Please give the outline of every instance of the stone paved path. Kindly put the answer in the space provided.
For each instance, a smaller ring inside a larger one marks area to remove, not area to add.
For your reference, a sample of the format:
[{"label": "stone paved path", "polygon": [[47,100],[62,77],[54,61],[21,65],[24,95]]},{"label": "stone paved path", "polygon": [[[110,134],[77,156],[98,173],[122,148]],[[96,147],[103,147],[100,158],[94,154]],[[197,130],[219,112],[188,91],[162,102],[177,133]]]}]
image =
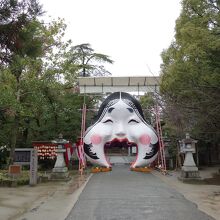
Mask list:
[{"label": "stone paved path", "polygon": [[212,220],[213,218],[198,210],[196,205],[187,200],[179,193],[167,185],[158,178],[149,173],[131,172],[127,165],[118,165],[113,167],[113,171],[111,172],[94,174],[85,188],[76,204],[70,213],[66,220]]}]

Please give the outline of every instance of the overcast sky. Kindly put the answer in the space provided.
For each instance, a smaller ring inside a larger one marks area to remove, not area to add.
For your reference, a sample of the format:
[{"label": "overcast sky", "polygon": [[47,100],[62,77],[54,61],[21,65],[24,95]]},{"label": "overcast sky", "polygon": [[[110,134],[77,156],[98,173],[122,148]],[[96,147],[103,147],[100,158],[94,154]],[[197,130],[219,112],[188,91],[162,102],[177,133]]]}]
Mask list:
[{"label": "overcast sky", "polygon": [[174,37],[175,20],[179,17],[181,8],[180,0],[103,0],[39,0],[47,14],[56,19],[58,17],[64,18],[67,25],[66,38],[71,39],[74,45],[85,43],[90,43],[95,52],[102,53],[110,56],[114,60],[114,64],[105,66],[114,76],[146,76],[159,75],[161,61],[160,53],[169,46]]}]

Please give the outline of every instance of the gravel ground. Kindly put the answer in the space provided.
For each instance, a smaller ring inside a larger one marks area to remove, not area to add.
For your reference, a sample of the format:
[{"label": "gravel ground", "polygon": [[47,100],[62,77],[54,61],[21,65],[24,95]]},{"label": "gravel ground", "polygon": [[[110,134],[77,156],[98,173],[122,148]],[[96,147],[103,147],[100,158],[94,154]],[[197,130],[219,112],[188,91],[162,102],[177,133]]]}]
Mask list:
[{"label": "gravel ground", "polygon": [[[213,167],[204,167],[199,171],[200,173],[201,178],[205,180],[205,181],[201,181],[201,183],[199,184],[192,184],[184,183],[178,180],[178,176],[180,176],[180,171],[170,171],[168,175],[163,175],[157,171],[154,171],[151,173],[158,177],[164,182],[182,194],[187,199],[191,201],[197,205],[199,210],[203,211],[217,220],[220,220],[220,194],[219,175],[217,180],[216,178],[212,179],[213,175],[214,174],[218,173],[220,168],[219,166],[215,166]],[[202,182],[204,183],[203,185]],[[206,183],[208,182],[209,184]]]},{"label": "gravel ground", "polygon": [[[183,183],[178,180],[179,172],[175,171],[169,172],[169,175],[164,176],[159,171],[154,171],[150,174],[134,172],[130,172],[128,163],[124,166],[113,167],[113,172],[95,174],[89,179],[79,177],[68,182],[51,182],[38,185],[34,187],[25,186],[13,188],[5,187],[0,187],[0,220],[36,220],[43,219],[64,220],[70,212],[68,219],[81,220],[90,219],[109,219],[113,220],[128,219],[139,219],[171,220],[173,219],[196,220],[215,219],[220,220],[220,185],[212,185],[202,184],[196,185]],[[200,171],[201,178],[211,178],[213,173],[218,171],[219,167],[206,167]]]},{"label": "gravel ground", "polygon": [[209,220],[214,219],[198,209],[197,205],[184,198],[183,195],[156,176],[150,173],[132,172],[129,169],[127,165],[118,165],[113,167],[113,171],[106,173],[100,173],[93,175],[78,200],[76,204],[70,213],[66,220],[126,220],[147,220],[197,220],[195,219]]}]

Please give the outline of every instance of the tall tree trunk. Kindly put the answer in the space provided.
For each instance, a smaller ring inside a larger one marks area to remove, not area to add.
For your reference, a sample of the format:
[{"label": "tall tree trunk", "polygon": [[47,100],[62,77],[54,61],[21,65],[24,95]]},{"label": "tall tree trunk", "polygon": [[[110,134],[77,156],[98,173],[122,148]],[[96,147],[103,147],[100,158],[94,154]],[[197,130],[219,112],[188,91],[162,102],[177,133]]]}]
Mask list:
[{"label": "tall tree trunk", "polygon": [[55,111],[54,109],[54,113],[55,127],[55,131],[57,134],[58,130],[58,116]]},{"label": "tall tree trunk", "polygon": [[25,123],[26,121],[26,127],[23,133],[22,140],[22,144],[23,142],[26,148],[28,144],[29,127],[30,123],[29,119],[26,119]]},{"label": "tall tree trunk", "polygon": [[11,134],[11,143],[10,150],[9,165],[13,164],[14,160],[14,156],[17,140],[18,131],[19,125],[19,119],[18,115],[15,115],[13,125],[12,123]]},{"label": "tall tree trunk", "polygon": [[[11,131],[12,131],[11,135],[11,139],[10,143],[11,141],[10,152],[9,161],[9,165],[13,164],[14,160],[14,155],[17,142],[17,139],[19,127],[19,113],[16,109],[14,117],[14,122],[13,120]],[[17,88],[16,99],[19,104],[21,100],[20,96],[21,96],[20,84],[20,80],[21,70],[20,72],[16,78],[17,84]]]},{"label": "tall tree trunk", "polygon": [[85,58],[83,54],[82,67],[83,65],[83,77],[86,77],[86,71],[85,62]]}]

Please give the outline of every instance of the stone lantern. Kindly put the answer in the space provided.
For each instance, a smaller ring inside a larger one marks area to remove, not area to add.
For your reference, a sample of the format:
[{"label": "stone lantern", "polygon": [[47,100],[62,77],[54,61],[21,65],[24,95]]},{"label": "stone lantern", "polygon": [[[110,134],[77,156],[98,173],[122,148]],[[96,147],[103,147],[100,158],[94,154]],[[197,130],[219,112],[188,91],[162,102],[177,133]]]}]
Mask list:
[{"label": "stone lantern", "polygon": [[186,138],[180,141],[180,144],[182,152],[185,153],[185,159],[182,168],[181,173],[181,177],[179,178],[183,180],[190,179],[196,179],[200,178],[198,168],[195,163],[193,156],[193,153],[195,153],[195,145],[197,142],[197,140],[192,139],[188,133],[186,133]]},{"label": "stone lantern", "polygon": [[67,140],[63,139],[63,135],[61,134],[59,134],[58,139],[53,140],[52,142],[57,144],[57,148],[56,153],[57,153],[57,157],[53,170],[52,169],[51,179],[65,179],[69,177],[68,168],[67,169],[64,157],[64,154],[66,151],[65,147],[64,149],[64,144],[69,142]]}]

